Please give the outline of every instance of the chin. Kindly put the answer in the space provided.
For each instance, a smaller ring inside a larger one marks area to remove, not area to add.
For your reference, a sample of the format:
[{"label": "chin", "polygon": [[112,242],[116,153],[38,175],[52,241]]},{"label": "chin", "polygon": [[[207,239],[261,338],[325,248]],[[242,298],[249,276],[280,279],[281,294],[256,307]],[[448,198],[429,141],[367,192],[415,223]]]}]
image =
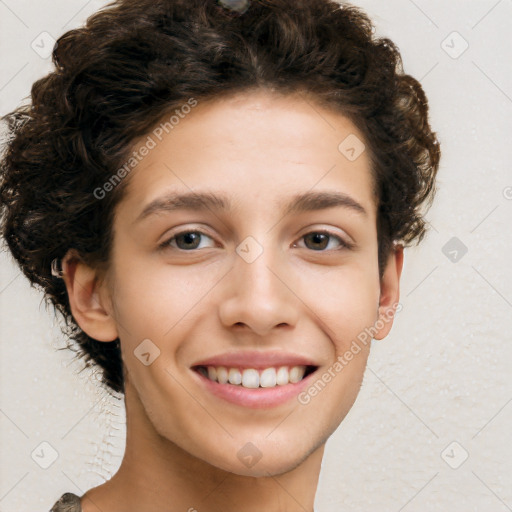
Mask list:
[{"label": "chin", "polygon": [[[256,440],[244,443],[238,443],[234,446],[227,447],[223,453],[213,452],[206,462],[224,471],[237,475],[257,478],[283,475],[292,471],[303,463],[320,447],[325,443],[322,439],[315,445],[306,447],[305,442],[299,442],[296,436],[291,435],[287,439],[294,440],[293,444],[289,442],[279,443],[271,442],[267,439],[260,442]],[[242,448],[237,447],[241,444]]]}]

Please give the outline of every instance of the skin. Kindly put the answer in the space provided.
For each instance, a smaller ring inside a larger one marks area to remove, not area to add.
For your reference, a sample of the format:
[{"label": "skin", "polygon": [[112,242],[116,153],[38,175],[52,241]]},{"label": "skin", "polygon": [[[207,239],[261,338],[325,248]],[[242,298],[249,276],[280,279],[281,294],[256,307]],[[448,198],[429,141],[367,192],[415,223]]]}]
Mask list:
[{"label": "skin", "polygon": [[[162,512],[166,511],[235,512],[243,505],[244,512],[312,511],[325,443],[352,407],[360,388],[370,348],[369,342],[307,405],[293,399],[276,407],[255,410],[226,402],[205,390],[190,367],[202,359],[231,351],[274,350],[309,356],[319,367],[318,378],[346,351],[359,334],[387,315],[373,338],[384,339],[393,324],[388,315],[398,301],[403,252],[398,244],[390,252],[382,279],[378,273],[376,209],[368,150],[351,162],[337,148],[350,133],[364,138],[344,115],[318,106],[301,94],[282,96],[267,90],[254,90],[198,104],[131,172],[126,195],[115,211],[112,258],[106,275],[84,264],[70,251],[63,265],[73,315],[83,330],[98,341],[114,341],[119,335],[126,376],[127,443],[121,469],[108,482],[87,492],[82,498],[83,512]],[[222,193],[232,201],[232,211],[163,211],[135,221],[146,205],[170,191],[187,193],[192,190]],[[366,214],[341,206],[283,216],[282,209],[295,194],[310,191],[343,192],[364,207]],[[250,235],[261,245],[263,253],[249,264],[235,250]],[[159,348],[161,354],[147,367],[133,353],[144,338]],[[194,250],[176,239],[164,249],[158,245],[181,232],[204,231]],[[253,467],[245,467],[236,453],[250,441],[263,456]],[[323,243],[304,236],[324,229],[333,232]],[[347,249],[337,238],[354,245]]]}]

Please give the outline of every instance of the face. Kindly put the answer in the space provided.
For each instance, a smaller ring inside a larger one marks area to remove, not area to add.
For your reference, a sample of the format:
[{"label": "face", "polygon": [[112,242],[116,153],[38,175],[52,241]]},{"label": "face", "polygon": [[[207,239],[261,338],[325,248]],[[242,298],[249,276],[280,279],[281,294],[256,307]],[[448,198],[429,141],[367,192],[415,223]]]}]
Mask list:
[{"label": "face", "polygon": [[[109,311],[120,339],[129,392],[136,395],[157,434],[200,460],[236,474],[257,476],[287,472],[321,447],[352,407],[363,379],[370,343],[360,343],[356,354],[353,343],[379,319],[379,305],[396,297],[397,277],[390,262],[383,281],[379,279],[376,210],[368,151],[357,157],[338,148],[349,135],[364,139],[353,124],[341,114],[322,108],[300,96],[279,96],[269,92],[253,91],[199,104],[171,130],[151,136],[156,143],[130,174],[125,196],[116,209],[111,265],[108,281]],[[261,457],[261,463],[250,465],[251,456]],[[144,136],[135,148],[139,151],[148,139]],[[377,335],[387,334],[388,324]]]}]

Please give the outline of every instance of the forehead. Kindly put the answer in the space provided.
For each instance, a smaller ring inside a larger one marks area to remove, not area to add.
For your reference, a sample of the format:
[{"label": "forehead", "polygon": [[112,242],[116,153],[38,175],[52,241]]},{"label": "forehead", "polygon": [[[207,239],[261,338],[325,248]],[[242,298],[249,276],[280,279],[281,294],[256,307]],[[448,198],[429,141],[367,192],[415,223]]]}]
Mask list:
[{"label": "forehead", "polygon": [[203,101],[179,116],[173,115],[174,123],[169,123],[172,113],[163,117],[147,135],[140,138],[134,147],[134,154],[139,154],[145,145],[152,147],[137,164],[130,175],[125,200],[133,213],[140,212],[140,205],[155,199],[166,190],[189,192],[193,190],[223,190],[234,199],[230,204],[236,209],[244,203],[258,201],[267,208],[280,204],[282,197],[294,195],[307,190],[335,190],[353,197],[374,214],[373,181],[370,168],[370,158],[365,147],[362,134],[348,118],[337,112],[320,106],[303,94],[283,95],[263,90],[255,90]]}]

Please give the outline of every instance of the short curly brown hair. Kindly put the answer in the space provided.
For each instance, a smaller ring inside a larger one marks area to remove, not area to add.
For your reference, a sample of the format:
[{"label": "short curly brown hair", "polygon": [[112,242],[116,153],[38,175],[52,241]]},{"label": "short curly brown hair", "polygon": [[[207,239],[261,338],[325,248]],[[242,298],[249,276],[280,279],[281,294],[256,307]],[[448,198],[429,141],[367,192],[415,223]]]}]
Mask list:
[{"label": "short curly brown hair", "polygon": [[3,237],[26,277],[44,291],[45,297],[64,316],[68,346],[85,359],[86,366],[97,365],[102,369],[102,383],[117,392],[125,392],[119,339],[109,343],[94,340],[81,330],[73,318],[64,281],[51,274],[51,261],[64,256],[70,247],[77,250],[85,262],[99,268],[109,263],[114,209],[123,196],[127,179],[100,201],[94,194],[126,159],[136,139],[147,133],[164,114],[181,107],[190,97],[203,100],[254,88],[268,88],[285,94],[303,90],[320,105],[335,109],[348,117],[364,135],[371,157],[378,210],[379,267],[381,272],[394,241],[406,245],[424,238],[425,226],[423,207],[432,203],[441,148],[428,123],[428,103],[419,81],[404,73],[399,50],[389,38],[375,38],[372,22],[360,8],[330,0],[253,0],[242,10],[225,0],[222,6],[213,0],[118,0],[91,16],[84,27],[69,31],[59,38],[52,54],[56,70],[32,84],[31,102],[5,116],[9,130],[0,165],[0,200]]}]

